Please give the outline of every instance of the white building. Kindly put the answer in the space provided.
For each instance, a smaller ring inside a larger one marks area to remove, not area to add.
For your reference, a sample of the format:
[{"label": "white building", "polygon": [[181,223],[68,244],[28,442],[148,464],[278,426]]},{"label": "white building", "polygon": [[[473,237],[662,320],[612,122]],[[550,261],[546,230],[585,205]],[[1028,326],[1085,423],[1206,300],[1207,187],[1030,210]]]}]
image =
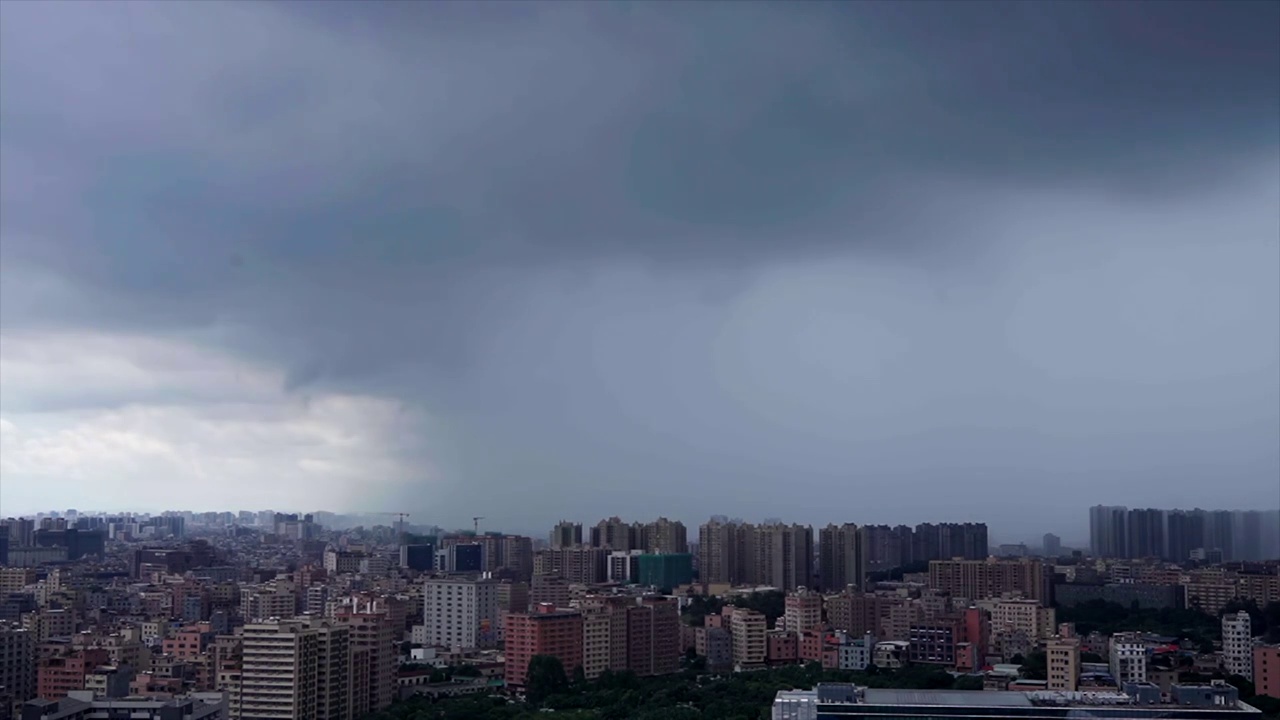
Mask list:
[{"label": "white building", "polygon": [[871,633],[867,632],[865,637],[842,643],[839,647],[839,670],[864,671],[872,662],[875,650],[876,640]]},{"label": "white building", "polygon": [[817,720],[817,705],[818,699],[816,690],[790,690],[778,692],[772,706],[772,720]]},{"label": "white building", "polygon": [[1237,675],[1253,681],[1251,621],[1249,614],[1243,610],[1233,615],[1224,615],[1222,619],[1223,657],[1223,665],[1227,675]]},{"label": "white building", "polygon": [[1117,633],[1111,637],[1109,644],[1110,673],[1120,687],[1129,682],[1147,682],[1147,651],[1144,642],[1139,633]]},{"label": "white building", "polygon": [[499,613],[498,581],[491,579],[434,578],[424,581],[424,645],[467,648],[493,646],[497,640]]}]

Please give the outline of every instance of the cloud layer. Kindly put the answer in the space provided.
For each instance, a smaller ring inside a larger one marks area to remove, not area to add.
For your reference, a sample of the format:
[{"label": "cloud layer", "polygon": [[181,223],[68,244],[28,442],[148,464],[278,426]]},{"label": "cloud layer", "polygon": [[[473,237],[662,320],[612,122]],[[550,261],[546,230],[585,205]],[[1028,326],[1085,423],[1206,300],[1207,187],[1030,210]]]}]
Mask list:
[{"label": "cloud layer", "polygon": [[[137,505],[412,507],[425,521],[453,524],[476,513],[530,532],[564,515],[780,515],[804,521],[986,519],[1013,532],[1075,528],[1092,502],[1255,506],[1280,501],[1280,8],[1272,3],[478,4],[65,3],[0,5],[0,313],[5,512],[139,497]],[[1067,484],[1079,504],[1021,520],[1016,508]],[[238,494],[214,502],[191,490],[213,482]]]}]

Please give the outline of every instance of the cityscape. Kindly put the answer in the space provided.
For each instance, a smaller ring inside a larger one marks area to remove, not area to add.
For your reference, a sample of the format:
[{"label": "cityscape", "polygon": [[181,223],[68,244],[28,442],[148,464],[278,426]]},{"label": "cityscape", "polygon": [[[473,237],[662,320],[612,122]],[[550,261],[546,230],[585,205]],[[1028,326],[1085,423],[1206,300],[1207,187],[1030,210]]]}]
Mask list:
[{"label": "cityscape", "polygon": [[0,720],[1280,720],[1280,0],[0,0]]},{"label": "cityscape", "polygon": [[[397,707],[442,708],[440,717],[472,717],[509,699],[553,708],[577,694],[606,703],[614,686],[659,689],[685,677],[744,683],[734,702],[709,700],[706,712],[782,718],[874,717],[892,707],[955,702],[955,691],[972,693],[954,712],[977,719],[1017,699],[1029,716],[1097,707],[1123,709],[1127,718],[1216,718],[1280,712],[1280,511],[1140,510],[1095,506],[1088,513],[1094,548],[1070,548],[1048,533],[1040,546],[990,545],[985,523],[925,522],[913,527],[843,523],[815,528],[772,519],[756,523],[716,515],[693,530],[677,519],[560,521],[539,538],[482,529],[480,516],[462,531],[415,524],[409,512],[359,516],[263,511],[109,514],[70,510],[0,520],[0,716],[28,720],[111,717],[127,709],[130,718],[326,718],[334,720],[377,718]],[[678,717],[676,708],[655,704],[654,717]],[[807,682],[811,689],[775,689]]]}]

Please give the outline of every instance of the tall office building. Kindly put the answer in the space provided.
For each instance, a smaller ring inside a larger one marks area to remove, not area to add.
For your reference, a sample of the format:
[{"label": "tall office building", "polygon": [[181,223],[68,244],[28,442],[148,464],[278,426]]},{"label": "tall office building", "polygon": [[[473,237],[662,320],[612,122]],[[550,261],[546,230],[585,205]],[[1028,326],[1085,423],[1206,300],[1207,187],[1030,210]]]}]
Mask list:
[{"label": "tall office building", "polygon": [[865,579],[865,555],[858,526],[850,523],[840,525],[830,524],[819,531],[819,564],[820,588],[831,591],[842,591],[851,586],[862,590]]},{"label": "tall office building", "polygon": [[231,717],[241,720],[289,720],[295,718],[314,718],[326,720],[349,720],[352,716],[349,692],[351,680],[349,630],[335,621],[312,619],[296,619],[244,625],[241,678],[239,692],[232,697]]}]

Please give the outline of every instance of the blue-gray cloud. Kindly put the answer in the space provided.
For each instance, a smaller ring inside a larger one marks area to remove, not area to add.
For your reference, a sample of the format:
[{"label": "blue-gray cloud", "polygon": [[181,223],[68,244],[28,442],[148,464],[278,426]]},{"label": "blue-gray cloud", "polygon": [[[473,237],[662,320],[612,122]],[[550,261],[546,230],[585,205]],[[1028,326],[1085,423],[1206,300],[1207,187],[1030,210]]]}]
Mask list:
[{"label": "blue-gray cloud", "polygon": [[502,510],[515,522],[532,484],[577,490],[585,514],[617,501],[657,513],[659,502],[627,495],[704,484],[690,514],[764,506],[788,483],[817,498],[825,488],[906,516],[912,499],[875,481],[900,475],[936,487],[982,487],[973,499],[1068,479],[1155,493],[1190,465],[1227,473],[1243,498],[1266,495],[1280,478],[1276,178],[1280,136],[1280,3],[1051,3],[665,4],[4,4],[0,31],[1,322],[8,332],[90,328],[199,342],[279,368],[289,392],[343,391],[412,400],[443,418],[421,453],[447,465],[452,482],[403,496],[465,516],[474,496],[516,495]]}]

